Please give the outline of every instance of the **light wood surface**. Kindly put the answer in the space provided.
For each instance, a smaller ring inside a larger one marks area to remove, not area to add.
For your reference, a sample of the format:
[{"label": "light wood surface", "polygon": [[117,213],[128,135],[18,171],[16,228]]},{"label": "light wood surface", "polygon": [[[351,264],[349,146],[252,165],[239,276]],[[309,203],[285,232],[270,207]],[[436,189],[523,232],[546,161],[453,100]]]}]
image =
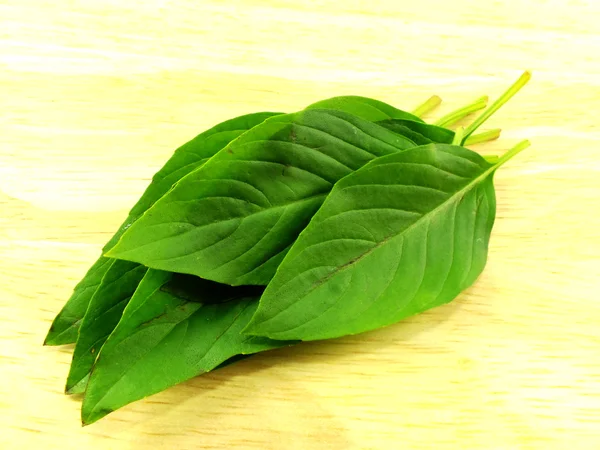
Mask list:
[{"label": "light wood surface", "polygon": [[[205,1],[121,0],[73,1],[3,0],[0,9],[0,449],[147,449],[236,448],[277,449],[600,449],[600,124],[600,2],[590,0],[420,1],[345,0],[297,1],[285,0]],[[177,146],[217,122],[244,113],[265,110],[293,111],[319,99],[344,93],[371,96],[409,110],[434,92],[445,100],[432,119],[485,93],[494,98],[525,69],[534,71],[531,84],[485,126],[505,129],[501,140],[477,148],[488,153],[500,152],[526,137],[534,144],[497,174],[498,212],[487,269],[474,286],[452,303],[386,329],[358,336],[265,353],[129,406],[84,429],[79,422],[80,399],[62,394],[72,348],[41,347],[50,322],[154,173]]]}]

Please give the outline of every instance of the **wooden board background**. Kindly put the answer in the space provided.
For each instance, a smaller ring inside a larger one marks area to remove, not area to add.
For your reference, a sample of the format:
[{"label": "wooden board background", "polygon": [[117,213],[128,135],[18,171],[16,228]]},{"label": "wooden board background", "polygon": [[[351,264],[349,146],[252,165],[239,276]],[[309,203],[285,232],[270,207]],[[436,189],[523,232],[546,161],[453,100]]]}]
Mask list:
[{"label": "wooden board background", "polygon": [[[288,0],[201,1],[127,0],[3,0],[0,9],[0,448],[70,449],[251,448],[262,449],[600,449],[600,124],[600,3],[592,0],[417,1],[351,0],[292,1]],[[500,152],[527,136],[534,144],[497,174],[498,212],[487,269],[476,284],[454,302],[389,328],[346,339],[313,343],[263,354],[126,407],[89,427],[79,427],[79,399],[62,395],[72,348],[42,348],[41,343],[52,319],[154,173],[176,147],[209,126],[235,115],[262,110],[294,111],[318,99],[340,94],[368,95],[408,109],[435,92],[445,99],[433,118],[483,94],[497,95],[525,69],[535,74],[529,86],[485,126],[505,128],[502,140],[478,148],[487,153]]]}]

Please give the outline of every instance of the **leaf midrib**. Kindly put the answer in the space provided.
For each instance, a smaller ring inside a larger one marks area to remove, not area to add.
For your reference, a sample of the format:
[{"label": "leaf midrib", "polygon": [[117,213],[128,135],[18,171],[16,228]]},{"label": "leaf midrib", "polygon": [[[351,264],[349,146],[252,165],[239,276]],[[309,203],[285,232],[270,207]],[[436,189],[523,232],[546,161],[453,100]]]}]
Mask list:
[{"label": "leaf midrib", "polygon": [[[98,410],[98,405],[107,397],[129,372],[162,343],[168,338],[169,338],[175,329],[183,323],[186,323],[186,331],[182,339],[183,342],[187,335],[187,327],[189,327],[189,322],[194,314],[202,308],[208,306],[202,303],[202,306],[183,320],[172,324],[171,328],[166,333],[152,348],[147,351],[133,363],[129,365],[128,369],[124,371],[112,385],[95,404],[89,414],[90,415]],[[221,339],[233,326],[237,320],[248,307],[252,305],[250,302],[242,308],[220,334],[215,339],[213,343],[196,362],[196,364],[205,359],[208,354]],[[141,331],[147,328],[142,324],[134,329],[132,334],[114,345],[120,345],[129,338]],[[242,299],[245,297],[241,296],[237,299]],[[152,295],[157,291],[155,290]]]},{"label": "leaf midrib", "polygon": [[[329,192],[325,192],[298,199],[285,203],[268,207],[252,213],[223,220],[219,220],[200,225],[195,225],[189,222],[181,222],[192,226],[193,227],[180,233],[170,235],[160,240],[175,238],[175,237],[179,238],[188,233],[217,224],[223,224],[238,220],[243,221],[251,217],[271,212],[279,209],[286,208],[293,205],[312,200],[319,197],[326,197]],[[122,256],[132,251],[137,251],[141,248],[156,244],[156,240],[139,245],[132,249],[116,252],[115,256]],[[153,257],[153,261],[161,260],[162,261],[179,258],[198,252],[190,252],[192,253],[183,254],[176,257],[162,258]],[[146,228],[162,226],[173,224],[175,221],[169,221],[148,225]],[[192,202],[197,200],[189,200],[187,201],[177,201],[180,202]],[[105,256],[110,254],[112,250],[111,250],[105,254]],[[198,250],[203,251],[204,249]]]},{"label": "leaf midrib", "polygon": [[[478,176],[468,183],[461,189],[453,194],[445,201],[429,212],[425,213],[421,217],[408,227],[403,230],[399,233],[391,235],[385,238],[380,242],[375,245],[347,263],[340,266],[312,286],[303,296],[307,295],[321,286],[334,276],[341,272],[353,267],[364,258],[380,247],[387,244],[391,240],[399,236],[405,235],[424,221],[429,220],[455,201],[463,196],[471,189],[497,169],[500,164],[495,164],[483,172]],[[269,318],[267,321],[270,321],[287,309],[287,307]]]}]

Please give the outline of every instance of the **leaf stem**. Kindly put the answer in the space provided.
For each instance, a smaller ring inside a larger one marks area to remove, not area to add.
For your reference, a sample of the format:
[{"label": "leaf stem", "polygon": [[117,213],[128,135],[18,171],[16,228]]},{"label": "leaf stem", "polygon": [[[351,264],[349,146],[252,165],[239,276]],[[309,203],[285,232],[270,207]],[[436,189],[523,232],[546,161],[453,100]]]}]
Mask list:
[{"label": "leaf stem", "polygon": [[490,117],[518,92],[531,78],[531,74],[529,71],[525,71],[513,85],[509,87],[507,91],[503,94],[487,109],[466,129],[464,137],[465,140]]},{"label": "leaf stem", "polygon": [[464,131],[464,127],[460,126],[460,128],[459,126],[455,132],[455,134],[452,143],[452,145],[461,145],[463,137]]},{"label": "leaf stem", "polygon": [[494,165],[498,163],[499,159],[500,158],[496,155],[483,155],[483,158],[489,163]]},{"label": "leaf stem", "polygon": [[498,128],[472,135],[467,138],[464,143],[465,146],[472,145],[482,143],[498,139],[501,133],[501,129]]},{"label": "leaf stem", "polygon": [[426,114],[433,110],[441,104],[442,100],[439,96],[433,95],[423,103],[413,110],[412,114],[418,117],[421,117]]},{"label": "leaf stem", "polygon": [[509,160],[522,151],[530,146],[531,144],[529,140],[523,140],[502,155],[496,163],[496,167],[500,167]]},{"label": "leaf stem", "polygon": [[483,109],[487,106],[488,98],[487,96],[482,96],[471,103],[447,114],[434,123],[436,125],[442,127],[448,127],[454,124],[465,117],[472,113]]}]

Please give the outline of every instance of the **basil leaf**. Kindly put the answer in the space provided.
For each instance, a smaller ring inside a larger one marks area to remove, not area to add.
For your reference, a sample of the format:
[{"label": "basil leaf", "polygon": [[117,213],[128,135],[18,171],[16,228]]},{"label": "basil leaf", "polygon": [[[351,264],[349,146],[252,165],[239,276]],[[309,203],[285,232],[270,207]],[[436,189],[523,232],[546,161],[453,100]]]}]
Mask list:
[{"label": "basil leaf", "polygon": [[319,211],[291,248],[262,297],[257,312],[245,332],[277,339],[315,340],[354,334],[392,324],[406,317],[450,301],[464,289],[472,284],[483,269],[486,262],[488,243],[495,216],[495,198],[492,176],[499,164],[491,165],[476,153],[461,147],[442,144],[432,144],[377,159],[338,182]]},{"label": "basil leaf", "polygon": [[76,341],[79,327],[84,316],[88,305],[94,293],[100,284],[102,279],[112,262],[110,258],[100,257],[91,267],[83,278],[75,287],[73,293],[54,320],[44,341],[44,345],[62,345],[72,343]]},{"label": "basil leaf", "polygon": [[411,140],[418,146],[434,143],[434,141],[411,129],[408,126],[393,122],[391,124],[386,121],[377,123],[395,133],[405,136]]},{"label": "basil leaf", "polygon": [[136,220],[171,188],[180,179],[203,164],[232,141],[236,138],[267,119],[282,113],[262,112],[242,116],[223,122],[210,129],[178,148],[160,171],[153,176],[152,181],[140,199],[131,210],[126,220],[121,226],[117,232],[105,246],[102,250],[107,251],[118,241],[123,231],[129,228]]},{"label": "basil leaf", "polygon": [[[390,130],[404,135],[412,139],[413,133],[416,133],[431,142],[428,143],[436,143],[451,144],[453,141],[455,133],[451,130],[438,126],[410,120],[394,119],[396,120],[386,120],[376,122],[380,125]],[[415,142],[421,139],[416,138]]]},{"label": "basil leaf", "polygon": [[347,113],[371,122],[376,122],[391,119],[404,119],[424,123],[422,119],[415,115],[405,111],[400,110],[388,104],[374,99],[357,96],[340,96],[324,100],[314,103],[306,108],[307,110],[316,109],[327,109],[339,111]]},{"label": "basil leaf", "polygon": [[81,324],[66,384],[66,392],[70,394],[80,393],[84,391],[91,370],[99,350],[119,321],[123,311],[146,272],[147,268],[136,263],[132,263],[127,261],[111,260],[111,264],[104,276],[101,283],[91,299]]},{"label": "basil leaf", "polygon": [[[176,181],[202,164],[236,137],[268,118],[279,114],[277,113],[263,112],[241,116],[224,122],[199,135],[189,142],[178,148],[160,171],[154,175],[151,183],[119,229],[106,245],[104,251],[110,249],[126,229],[155,202],[167,192]],[[91,299],[111,264],[110,258],[100,257],[76,287],[74,292],[53,322],[44,343],[46,345],[60,345],[74,342],[77,338],[77,331]]]},{"label": "basil leaf", "polygon": [[[84,424],[90,424],[122,406],[161,391],[176,384],[216,368],[237,355],[245,355],[292,344],[291,343],[241,335],[240,331],[248,322],[255,310],[258,302],[257,295],[247,296],[246,287],[230,288],[215,294],[209,290],[196,292],[196,301],[190,302],[162,290],[163,286],[171,281],[173,274],[149,269],[123,313],[121,320],[100,351],[88,383],[82,407],[82,420]],[[219,296],[230,298],[236,301],[220,302]]]},{"label": "basil leaf", "polygon": [[233,285],[253,284],[266,286],[288,249],[322,203],[335,182],[377,157],[415,147],[413,142],[378,125],[341,112],[310,110],[298,113],[270,118],[235,140],[204,165],[185,177],[126,231],[106,256],[138,262],[152,268],[196,275],[211,280]]}]

